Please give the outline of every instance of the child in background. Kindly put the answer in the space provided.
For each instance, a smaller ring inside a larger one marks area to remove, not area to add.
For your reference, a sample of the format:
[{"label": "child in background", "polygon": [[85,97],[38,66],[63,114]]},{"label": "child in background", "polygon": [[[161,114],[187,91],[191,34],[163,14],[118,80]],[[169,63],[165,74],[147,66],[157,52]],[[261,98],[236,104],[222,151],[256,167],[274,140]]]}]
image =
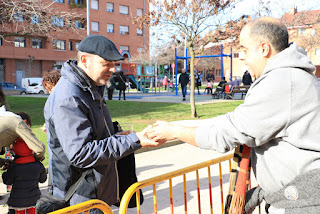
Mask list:
[{"label": "child in background", "polygon": [[[7,203],[9,207],[9,214],[36,214],[36,201],[40,198],[41,194],[38,184],[39,182],[43,183],[46,181],[47,177],[46,171],[42,163],[38,161],[36,161],[32,150],[30,150],[24,141],[19,137],[14,144],[15,159],[13,164],[8,167],[7,171],[2,174],[3,183],[8,185],[12,185],[12,189]],[[29,127],[31,126],[31,121],[30,116],[22,112],[17,114],[24,120]]]},{"label": "child in background", "polygon": [[212,94],[213,82],[211,78],[209,78],[207,84],[207,86],[204,92],[204,94],[207,89],[207,93],[208,95],[210,91],[210,94]]}]

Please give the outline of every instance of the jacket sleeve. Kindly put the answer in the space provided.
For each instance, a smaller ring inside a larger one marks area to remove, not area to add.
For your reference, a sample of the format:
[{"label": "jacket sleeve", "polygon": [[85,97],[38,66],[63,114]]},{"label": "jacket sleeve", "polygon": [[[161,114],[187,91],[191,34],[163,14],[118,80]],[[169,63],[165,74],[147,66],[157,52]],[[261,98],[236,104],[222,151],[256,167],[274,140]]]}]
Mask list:
[{"label": "jacket sleeve", "polygon": [[244,103],[239,106],[232,112],[211,119],[211,122],[198,127],[195,134],[196,143],[200,148],[211,149],[221,152],[226,152],[231,150],[236,147],[239,143],[248,145],[250,147],[257,147],[266,143],[273,139],[284,136],[291,117],[291,87],[290,82],[285,76],[281,76],[281,72],[275,72],[277,76],[273,78],[266,78],[255,83],[249,91]]},{"label": "jacket sleeve", "polygon": [[38,162],[40,170],[40,174],[39,181],[40,183],[44,183],[47,179],[47,175],[46,170],[42,163],[40,162]]},{"label": "jacket sleeve", "polygon": [[72,97],[61,102],[55,108],[55,112],[52,119],[55,126],[56,134],[63,149],[67,157],[74,166],[83,168],[104,165],[114,161],[128,154],[133,152],[141,147],[139,140],[135,133],[132,133],[128,135],[114,135],[101,139],[95,139],[95,135],[93,132],[93,125],[89,120],[87,114],[89,107],[85,106],[79,99]]},{"label": "jacket sleeve", "polygon": [[22,138],[29,148],[35,152],[35,156],[40,160],[43,160],[45,156],[45,145],[38,139],[27,125],[22,120],[17,118],[18,122],[18,124],[16,128],[16,133]]},{"label": "jacket sleeve", "polygon": [[12,185],[14,180],[14,165],[16,164],[12,164],[8,167],[7,171],[2,174],[3,183],[7,185]]}]

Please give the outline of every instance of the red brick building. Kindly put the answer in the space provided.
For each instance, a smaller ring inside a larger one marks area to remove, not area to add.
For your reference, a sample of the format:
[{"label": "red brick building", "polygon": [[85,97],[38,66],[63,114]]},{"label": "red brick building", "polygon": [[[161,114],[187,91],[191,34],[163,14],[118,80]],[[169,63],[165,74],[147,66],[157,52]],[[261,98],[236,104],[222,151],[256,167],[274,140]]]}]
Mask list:
[{"label": "red brick building", "polygon": [[[22,77],[41,77],[43,73],[55,69],[59,69],[64,61],[71,59],[76,57],[77,47],[80,41],[87,36],[87,21],[76,23],[79,33],[73,32],[60,33],[52,34],[54,39],[47,37],[41,37],[41,35],[33,36],[23,36],[5,37],[9,42],[2,39],[0,42],[0,81],[6,81],[15,83],[20,85]],[[99,34],[105,36],[115,43],[120,52],[127,51],[133,56],[143,51],[148,51],[149,47],[149,31],[148,26],[141,30],[138,28],[138,24],[132,24],[132,19],[149,10],[147,0],[89,0],[90,10],[90,34]],[[70,11],[77,12],[86,18],[86,0],[52,0],[54,8],[63,11]],[[67,21],[63,20],[61,22],[62,27],[67,25]],[[75,7],[71,4],[78,4],[83,7]],[[42,0],[46,2],[51,0]],[[0,34],[2,33],[0,28]]]}]

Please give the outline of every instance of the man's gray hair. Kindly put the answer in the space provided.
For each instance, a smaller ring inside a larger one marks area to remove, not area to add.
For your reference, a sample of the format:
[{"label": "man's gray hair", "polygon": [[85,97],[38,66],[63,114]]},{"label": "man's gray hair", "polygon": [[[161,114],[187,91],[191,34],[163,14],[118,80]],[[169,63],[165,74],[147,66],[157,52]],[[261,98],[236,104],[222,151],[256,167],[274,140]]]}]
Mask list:
[{"label": "man's gray hair", "polygon": [[288,47],[289,37],[287,29],[285,25],[281,22],[273,18],[263,17],[265,18],[259,18],[254,20],[249,23],[250,27],[250,37],[257,40],[258,41],[266,40],[270,42],[270,43],[277,52],[280,52]]}]

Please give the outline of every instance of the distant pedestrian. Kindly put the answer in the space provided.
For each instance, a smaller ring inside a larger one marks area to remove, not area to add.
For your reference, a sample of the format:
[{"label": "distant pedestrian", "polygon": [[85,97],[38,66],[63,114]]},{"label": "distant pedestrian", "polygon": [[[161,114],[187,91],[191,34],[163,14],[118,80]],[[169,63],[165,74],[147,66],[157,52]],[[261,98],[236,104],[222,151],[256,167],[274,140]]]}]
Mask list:
[{"label": "distant pedestrian", "polygon": [[167,76],[165,76],[162,82],[164,87],[164,90],[167,90],[168,80],[167,81]]},{"label": "distant pedestrian", "polygon": [[201,87],[202,83],[202,75],[201,71],[197,71],[195,75],[195,79],[196,85],[198,92],[198,94],[200,94],[199,87]]},{"label": "distant pedestrian", "polygon": [[251,85],[252,81],[252,78],[249,72],[247,71],[249,70],[246,70],[242,78],[242,81],[244,85]]},{"label": "distant pedestrian", "polygon": [[112,76],[107,84],[107,88],[108,100],[112,100],[113,95],[115,87],[116,87],[116,85],[115,81],[114,76]]},{"label": "distant pedestrian", "polygon": [[116,87],[117,90],[119,90],[119,101],[121,98],[121,92],[123,95],[123,100],[126,100],[125,96],[126,84],[125,77],[122,70],[121,72],[120,70],[118,77],[117,75],[117,79],[118,85]]},{"label": "distant pedestrian", "polygon": [[181,88],[183,97],[182,101],[185,101],[186,99],[185,97],[187,93],[187,85],[189,82],[189,75],[187,74],[185,69],[182,69],[182,72],[179,78],[179,84],[181,84]]},{"label": "distant pedestrian", "polygon": [[213,72],[214,71],[209,70],[206,76],[206,78],[207,82],[211,80],[214,82],[215,78]]}]

